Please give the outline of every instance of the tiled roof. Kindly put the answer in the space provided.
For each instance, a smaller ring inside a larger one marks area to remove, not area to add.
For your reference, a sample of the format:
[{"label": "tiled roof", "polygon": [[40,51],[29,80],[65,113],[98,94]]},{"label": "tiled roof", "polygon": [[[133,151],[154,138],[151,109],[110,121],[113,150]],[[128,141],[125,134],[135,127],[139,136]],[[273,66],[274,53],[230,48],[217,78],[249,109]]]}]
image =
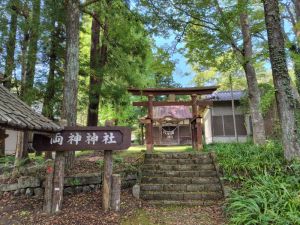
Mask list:
[{"label": "tiled roof", "polygon": [[[232,100],[231,91],[217,91],[212,94],[208,95],[207,94],[205,98],[207,99],[211,99],[213,101],[230,101]],[[236,90],[232,91],[234,101],[235,100],[241,100],[241,98],[245,96],[246,93],[243,91],[239,90]]]},{"label": "tiled roof", "polygon": [[10,128],[20,130],[27,130],[44,131],[53,132],[61,130],[60,126],[59,126],[50,120],[43,116],[37,113],[33,110],[16,96],[9,92],[10,91],[1,85],[0,86],[0,126],[4,128]]},{"label": "tiled roof", "polygon": [[171,117],[177,119],[187,119],[192,118],[192,113],[190,112],[190,108],[187,106],[161,106],[157,107],[153,107],[153,118],[156,119],[162,119],[166,117]]}]

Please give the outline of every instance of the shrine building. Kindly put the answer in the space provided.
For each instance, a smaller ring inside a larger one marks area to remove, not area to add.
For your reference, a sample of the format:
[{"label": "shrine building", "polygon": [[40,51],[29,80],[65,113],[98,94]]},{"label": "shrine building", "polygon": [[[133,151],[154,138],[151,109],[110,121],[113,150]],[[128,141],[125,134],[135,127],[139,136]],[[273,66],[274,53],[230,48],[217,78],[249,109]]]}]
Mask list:
[{"label": "shrine building", "polygon": [[[140,121],[145,128],[145,138],[147,151],[152,152],[154,145],[191,145],[195,150],[199,150],[203,148],[202,131],[202,118],[201,116],[207,106],[211,105],[212,101],[200,97],[203,95],[208,95],[217,90],[217,86],[210,86],[208,87],[178,88],[147,88],[143,89],[133,88],[127,89],[132,94],[138,96],[146,96],[149,100],[141,102],[133,102],[133,106],[137,106],[146,107],[148,112],[145,117],[140,118]],[[180,100],[176,100],[176,96],[190,96],[190,99],[185,101]],[[167,97],[168,101],[155,101],[155,98],[163,97],[161,96]]]}]

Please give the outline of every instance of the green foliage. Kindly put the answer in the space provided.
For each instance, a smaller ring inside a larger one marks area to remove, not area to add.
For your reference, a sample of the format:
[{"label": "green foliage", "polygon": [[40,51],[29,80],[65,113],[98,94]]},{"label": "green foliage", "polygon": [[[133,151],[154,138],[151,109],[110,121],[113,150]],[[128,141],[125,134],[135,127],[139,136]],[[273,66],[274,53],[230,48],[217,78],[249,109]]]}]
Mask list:
[{"label": "green foliage", "polygon": [[267,172],[274,175],[282,171],[282,164],[284,163],[283,152],[279,143],[269,141],[266,145],[262,146],[258,146],[251,143],[239,144],[241,143],[219,144],[215,144],[206,146],[206,151],[216,151],[220,165],[223,168],[224,172],[225,179],[231,182],[235,182],[235,183],[243,181],[260,174]]},{"label": "green foliage", "polygon": [[206,146],[207,151],[215,150],[217,154],[218,160],[225,173],[225,179],[230,182],[234,182],[239,188],[231,192],[226,204],[226,209],[229,224],[238,224],[242,225],[249,224],[274,224],[278,225],[293,224],[300,224],[300,200],[299,196],[300,184],[300,162],[295,161],[288,164],[284,159],[282,148],[280,144],[274,141],[269,141],[265,146],[256,146],[251,143],[239,144],[241,143],[229,144],[218,144]]},{"label": "green foliage", "polygon": [[42,165],[45,163],[45,159],[44,156],[40,155],[42,156],[38,156],[30,157],[31,160],[34,161],[35,164],[38,165]]},{"label": "green foliage", "polygon": [[[261,83],[257,86],[259,86],[261,100],[260,105],[261,111],[263,115],[264,116],[268,115],[267,114],[275,103],[275,91],[274,86],[268,83]],[[241,106],[244,112],[249,113],[249,105],[248,94],[246,94],[241,100]]]},{"label": "green foliage", "polygon": [[[257,176],[244,183],[242,189],[232,192],[227,204],[227,211],[230,218],[229,221],[230,224],[272,224],[289,225],[300,224],[300,216],[299,212],[300,208],[300,200],[299,196],[300,182],[300,177],[293,174],[286,174],[282,173],[282,174],[274,176],[267,174]],[[299,162],[297,165],[300,166]]]},{"label": "green foliage", "polygon": [[0,157],[0,165],[3,165],[1,164],[6,165],[13,165],[14,161],[15,161],[15,157],[13,156],[3,156],[5,157]]},{"label": "green foliage", "polygon": [[269,84],[265,83],[263,84],[259,84],[259,86],[261,93],[261,108],[263,115],[267,115],[266,114],[270,109],[273,104],[274,106],[275,100],[275,90],[273,86]]},{"label": "green foliage", "polygon": [[104,161],[105,160],[97,160],[96,163],[99,167],[100,171],[103,171]]},{"label": "green foliage", "polygon": [[77,186],[81,184],[80,180],[77,178],[73,178],[70,180],[70,184],[73,186]]}]

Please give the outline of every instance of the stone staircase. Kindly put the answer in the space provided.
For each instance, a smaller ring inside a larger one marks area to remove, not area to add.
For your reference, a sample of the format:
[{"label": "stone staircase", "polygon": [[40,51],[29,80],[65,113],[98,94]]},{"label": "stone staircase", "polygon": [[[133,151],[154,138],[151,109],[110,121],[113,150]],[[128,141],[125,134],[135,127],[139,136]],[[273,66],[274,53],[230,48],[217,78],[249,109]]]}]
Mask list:
[{"label": "stone staircase", "polygon": [[143,200],[147,200],[154,204],[171,205],[209,205],[223,198],[223,186],[218,174],[218,166],[215,160],[214,154],[210,153],[146,153],[143,167],[142,168],[141,191],[141,197]]}]

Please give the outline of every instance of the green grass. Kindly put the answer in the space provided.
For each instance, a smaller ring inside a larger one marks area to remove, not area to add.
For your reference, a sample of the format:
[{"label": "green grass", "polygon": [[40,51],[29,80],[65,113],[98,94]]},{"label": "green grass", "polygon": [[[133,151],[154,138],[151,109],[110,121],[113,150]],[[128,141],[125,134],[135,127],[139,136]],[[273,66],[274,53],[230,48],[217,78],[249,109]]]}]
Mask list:
[{"label": "green grass", "polygon": [[137,210],[134,215],[127,219],[122,221],[121,224],[122,225],[153,225],[153,222],[151,222],[151,218],[150,217],[144,210],[140,209],[141,210]]},{"label": "green grass", "polygon": [[[175,224],[173,220],[175,219],[174,214],[176,214],[176,215],[184,210],[184,208],[180,206],[158,206],[154,208],[156,209],[150,210],[146,208],[136,210],[134,214],[128,218],[125,219],[121,221],[121,225],[144,225],[165,224]],[[183,220],[182,218],[178,218],[179,221]],[[205,216],[205,213],[202,215],[200,216]]]}]

